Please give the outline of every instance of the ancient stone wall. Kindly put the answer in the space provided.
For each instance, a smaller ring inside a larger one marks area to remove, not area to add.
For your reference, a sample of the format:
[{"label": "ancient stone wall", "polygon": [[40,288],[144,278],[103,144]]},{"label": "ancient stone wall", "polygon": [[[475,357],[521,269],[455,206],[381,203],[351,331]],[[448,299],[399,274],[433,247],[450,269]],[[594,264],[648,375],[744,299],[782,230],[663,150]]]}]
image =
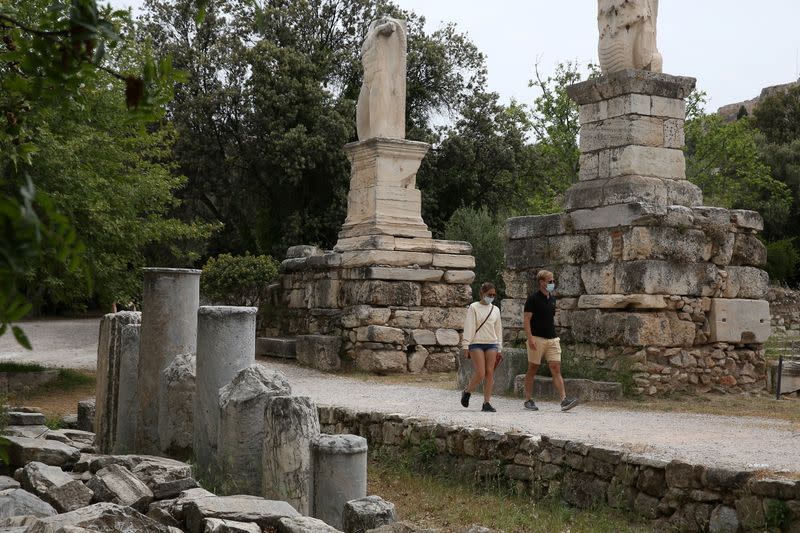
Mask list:
[{"label": "ancient stone wall", "polygon": [[652,520],[653,529],[682,532],[764,530],[768,525],[792,532],[800,526],[800,481],[774,478],[750,472],[690,464],[675,460],[669,462],[576,442],[512,432],[500,433],[485,429],[446,425],[420,418],[374,412],[356,412],[336,407],[319,407],[319,414],[322,432],[359,434],[367,439],[371,450],[388,455],[426,457],[427,465],[436,471],[448,471],[471,483],[481,480],[537,498],[554,495],[577,507],[588,508],[597,505],[605,505],[634,512]]},{"label": "ancient stone wall", "polygon": [[800,335],[800,290],[795,290],[782,287],[770,287],[766,297],[770,307],[771,322],[773,333],[778,334]]},{"label": "ancient stone wall", "polygon": [[[281,266],[282,276],[277,298],[280,311],[278,330],[284,335],[320,335],[341,338],[342,366],[378,373],[418,372],[424,370],[435,372],[455,370],[466,307],[472,300],[470,284],[474,279],[474,261],[469,243],[428,239],[410,239],[387,236],[368,236],[341,240],[335,251],[324,252],[314,247],[293,247]],[[298,343],[298,360],[313,365],[312,357],[305,355],[306,349]],[[326,353],[326,369],[337,369]]]}]

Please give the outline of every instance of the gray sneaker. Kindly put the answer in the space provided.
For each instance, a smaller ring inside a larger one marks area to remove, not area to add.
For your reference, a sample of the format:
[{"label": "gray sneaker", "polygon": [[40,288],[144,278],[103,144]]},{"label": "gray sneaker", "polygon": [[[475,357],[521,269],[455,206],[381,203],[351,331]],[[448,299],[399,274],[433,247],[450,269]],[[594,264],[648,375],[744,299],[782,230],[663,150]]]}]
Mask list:
[{"label": "gray sneaker", "polygon": [[579,402],[578,399],[570,398],[566,398],[561,402],[560,407],[561,405],[561,411],[567,411],[571,409],[576,406]]},{"label": "gray sneaker", "polygon": [[534,401],[531,399],[524,401],[524,408],[528,410],[534,411],[538,411],[539,409],[536,405]]}]

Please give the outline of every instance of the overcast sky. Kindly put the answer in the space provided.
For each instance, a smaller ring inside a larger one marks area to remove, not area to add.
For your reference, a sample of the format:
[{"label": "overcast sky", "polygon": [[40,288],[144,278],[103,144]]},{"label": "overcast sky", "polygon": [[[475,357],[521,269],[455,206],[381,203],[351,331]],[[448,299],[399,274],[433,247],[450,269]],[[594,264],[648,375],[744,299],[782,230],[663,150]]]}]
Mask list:
[{"label": "overcast sky", "polygon": [[[798,78],[798,55],[800,51],[800,0],[661,0],[659,7],[658,46],[664,60],[664,73],[697,77],[698,87],[709,93],[708,109],[756,97],[763,87],[793,81]],[[576,60],[582,63],[597,62],[597,2],[592,0],[394,0],[401,6],[426,17],[428,31],[432,31],[449,21],[455,22],[460,30],[467,33],[487,58],[489,87],[507,101],[513,98],[530,104],[536,93],[527,86],[537,62],[543,75],[550,74],[559,61]],[[112,0],[117,7],[138,6],[141,0]]]}]

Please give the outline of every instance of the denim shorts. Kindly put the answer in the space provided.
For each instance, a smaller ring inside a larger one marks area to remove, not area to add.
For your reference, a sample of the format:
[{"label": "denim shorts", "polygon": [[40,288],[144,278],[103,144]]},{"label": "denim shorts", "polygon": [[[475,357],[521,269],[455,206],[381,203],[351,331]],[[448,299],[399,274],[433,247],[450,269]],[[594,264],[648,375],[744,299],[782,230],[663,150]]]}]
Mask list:
[{"label": "denim shorts", "polygon": [[498,350],[498,345],[496,344],[470,344],[469,346],[469,350],[480,350],[484,351],[493,350]]}]

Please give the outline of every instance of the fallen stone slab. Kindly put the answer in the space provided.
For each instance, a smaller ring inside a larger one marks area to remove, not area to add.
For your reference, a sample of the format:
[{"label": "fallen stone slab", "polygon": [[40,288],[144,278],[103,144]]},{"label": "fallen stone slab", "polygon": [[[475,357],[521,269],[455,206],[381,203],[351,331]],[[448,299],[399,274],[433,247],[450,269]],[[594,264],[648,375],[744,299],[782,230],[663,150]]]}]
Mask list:
[{"label": "fallen stone slab", "polygon": [[184,522],[187,509],[193,500],[210,497],[214,497],[216,495],[200,487],[186,490],[181,493],[174,499],[169,512],[180,522]]},{"label": "fallen stone slab", "polygon": [[305,516],[299,517],[288,517],[280,519],[276,528],[277,533],[341,533],[341,531],[327,524],[323,521],[319,519]]},{"label": "fallen stone slab", "polygon": [[185,478],[154,484],[151,488],[155,499],[158,500],[173,498],[177,496],[184,491],[190,489],[200,487],[196,480],[190,477]]},{"label": "fallen stone slab", "polygon": [[345,504],[342,519],[343,528],[346,533],[364,533],[368,530],[396,522],[397,516],[394,504],[374,495],[349,501]]},{"label": "fallen stone slab", "polygon": [[25,465],[22,469],[19,480],[22,487],[26,490],[41,497],[50,489],[63,485],[73,481],[73,477],[69,473],[65,472],[58,467],[50,466],[40,462],[32,462]]},{"label": "fallen stone slab", "polygon": [[20,488],[20,483],[12,478],[7,476],[0,476],[0,491],[9,489]]},{"label": "fallen stone slab", "polygon": [[61,513],[70,512],[89,505],[92,500],[94,495],[93,491],[89,488],[81,480],[73,480],[62,485],[53,487],[47,490],[41,497]]},{"label": "fallen stone slab", "polygon": [[41,413],[34,413],[14,411],[7,412],[8,425],[27,426],[32,426],[45,425],[46,417]]},{"label": "fallen stone slab", "polygon": [[204,526],[203,533],[261,533],[261,527],[254,523],[241,522],[215,518],[209,518],[204,521]]},{"label": "fallen stone slab", "polygon": [[27,529],[28,526],[32,525],[38,521],[37,517],[29,515],[23,515],[19,516],[16,516],[3,519],[0,519],[0,531],[6,532],[8,530],[12,530],[12,528],[21,527]]},{"label": "fallen stone slab", "polygon": [[[142,461],[131,469],[132,473],[152,490],[154,490],[156,486],[182,479],[190,478],[192,474],[190,465],[176,461],[171,460],[149,458]],[[183,491],[194,486],[186,486]],[[181,491],[179,490],[173,495],[176,495]]]},{"label": "fallen stone slab", "polygon": [[64,466],[76,463],[80,457],[80,452],[77,448],[52,440],[7,436],[6,440],[10,443],[8,448],[10,467],[14,468],[21,467],[30,462],[36,461],[53,466]]},{"label": "fallen stone slab", "polygon": [[0,491],[0,519],[16,516],[25,515],[29,515],[37,517],[45,517],[55,515],[56,511],[52,506],[28,491],[18,488]]},{"label": "fallen stone slab", "polygon": [[381,526],[377,528],[369,530],[367,533],[439,533],[440,530],[420,528],[412,525],[406,522],[397,522],[392,524]]},{"label": "fallen stone slab", "polygon": [[78,417],[77,413],[73,413],[71,414],[67,414],[62,417],[60,422],[62,427],[69,429],[77,429]]},{"label": "fallen stone slab", "polygon": [[166,526],[175,527],[179,527],[180,523],[172,514],[171,510],[175,500],[163,500],[151,503],[146,516]]},{"label": "fallen stone slab", "polygon": [[87,485],[94,493],[95,501],[113,503],[131,507],[142,512],[146,512],[148,506],[153,499],[153,492],[126,468],[116,464],[111,464],[97,472],[94,478],[88,481]]},{"label": "fallen stone slab", "polygon": [[177,469],[189,467],[186,463],[171,459],[157,456],[128,454],[122,455],[96,455],[89,460],[89,470],[94,473],[111,464],[117,464],[126,468],[132,471],[138,466],[143,463],[148,463],[160,465],[167,468],[173,468]]},{"label": "fallen stone slab", "polygon": [[51,431],[46,425],[28,426],[18,426],[10,425],[3,428],[2,433],[5,436],[12,436],[32,438],[42,438]]},{"label": "fallen stone slab", "polygon": [[79,448],[94,447],[95,433],[74,429],[60,429],[58,430],[51,430],[45,434],[45,439],[58,440],[74,447]]},{"label": "fallen stone slab", "polygon": [[201,533],[205,518],[218,518],[243,522],[252,522],[257,524],[262,528],[276,528],[280,519],[286,517],[300,517],[299,513],[287,503],[282,501],[277,501],[245,496],[214,496],[190,500],[186,510],[186,523],[190,533]]},{"label": "fallen stone slab", "polygon": [[56,533],[60,531],[71,531],[70,527],[82,528],[97,533],[139,532],[156,533],[172,533],[169,528],[129,507],[104,502],[92,505],[66,513],[41,519],[29,528],[28,533]]}]

